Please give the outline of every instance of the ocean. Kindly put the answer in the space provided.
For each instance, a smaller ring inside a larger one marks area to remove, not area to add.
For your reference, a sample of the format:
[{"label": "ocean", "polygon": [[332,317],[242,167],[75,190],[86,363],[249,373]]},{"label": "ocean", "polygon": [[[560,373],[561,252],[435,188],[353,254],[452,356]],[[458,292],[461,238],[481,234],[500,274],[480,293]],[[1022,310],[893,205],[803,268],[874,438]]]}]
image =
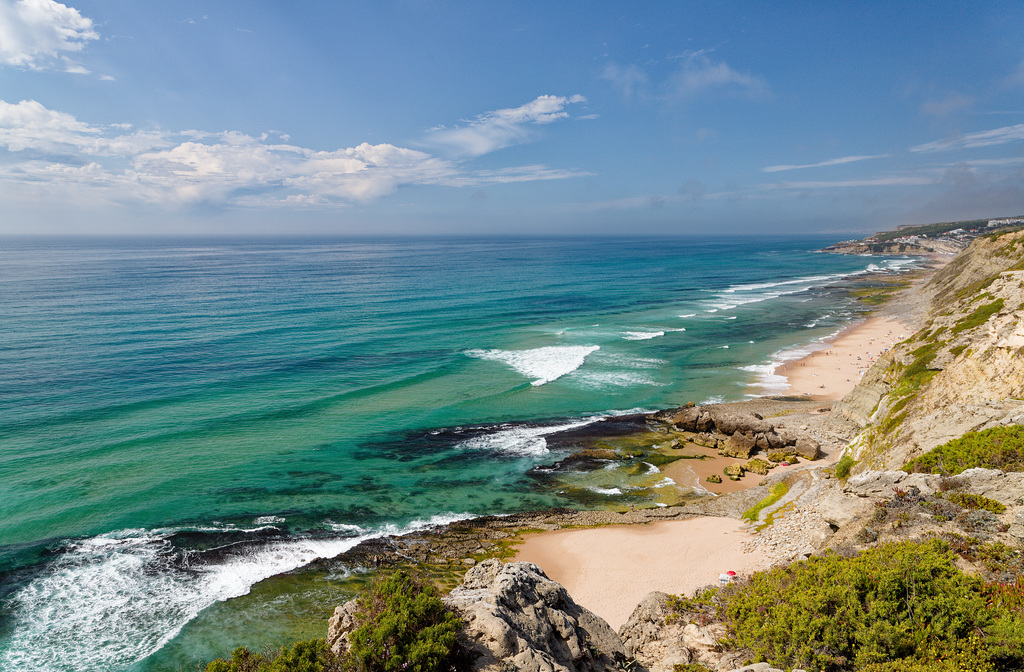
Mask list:
[{"label": "ocean", "polygon": [[819,237],[683,238],[220,239],[6,238],[0,248],[0,670],[166,672],[191,668],[238,645],[275,646],[296,637],[324,636],[326,616],[348,594],[359,567],[316,571],[318,559],[334,557],[363,539],[475,516],[581,504],[565,493],[537,486],[526,472],[563,456],[544,437],[618,415],[781,391],[770,371],[856,319],[866,308],[849,296],[850,279],[913,269],[914,259],[832,255],[815,252],[835,239]]}]

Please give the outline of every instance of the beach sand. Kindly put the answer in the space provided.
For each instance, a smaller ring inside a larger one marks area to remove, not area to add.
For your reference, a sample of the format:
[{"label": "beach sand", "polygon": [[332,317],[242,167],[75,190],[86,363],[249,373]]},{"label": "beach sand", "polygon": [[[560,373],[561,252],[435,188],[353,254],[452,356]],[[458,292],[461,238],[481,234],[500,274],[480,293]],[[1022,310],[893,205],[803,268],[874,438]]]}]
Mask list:
[{"label": "beach sand", "polygon": [[893,318],[873,317],[840,333],[825,347],[799,360],[782,365],[775,370],[775,374],[786,378],[789,386],[785,395],[806,395],[810,398],[823,401],[832,401],[840,399],[853,389],[864,374],[882,353],[915,331]]},{"label": "beach sand", "polygon": [[690,519],[629,526],[611,526],[587,529],[547,532],[527,537],[519,548],[515,561],[535,562],[552,579],[565,587],[576,602],[605,619],[615,630],[624,624],[638,603],[651,591],[691,595],[697,587],[719,583],[719,575],[730,570],[744,576],[769,566],[768,558],[761,552],[743,553],[740,545],[750,538],[741,521],[728,518],[698,517]]}]

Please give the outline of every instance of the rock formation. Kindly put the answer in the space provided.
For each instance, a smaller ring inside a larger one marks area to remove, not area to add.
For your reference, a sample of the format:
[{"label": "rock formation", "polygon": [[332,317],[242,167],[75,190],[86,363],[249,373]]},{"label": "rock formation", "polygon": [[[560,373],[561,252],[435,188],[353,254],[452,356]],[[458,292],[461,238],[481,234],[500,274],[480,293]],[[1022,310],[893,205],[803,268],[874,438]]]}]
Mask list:
[{"label": "rock formation", "polygon": [[462,638],[468,649],[479,656],[475,669],[493,671],[512,669],[530,672],[572,672],[616,670],[625,659],[625,652],[620,638],[604,620],[576,604],[561,585],[552,581],[535,564],[523,562],[504,564],[497,560],[488,560],[468,571],[463,583],[444,598],[444,602],[461,616],[464,622]]},{"label": "rock formation", "polygon": [[708,447],[719,448],[723,455],[745,460],[758,451],[766,453],[772,451],[793,454],[812,460],[819,456],[820,443],[810,436],[777,426],[755,414],[737,413],[725,405],[682,407],[667,420],[679,430],[696,433],[694,442]]}]

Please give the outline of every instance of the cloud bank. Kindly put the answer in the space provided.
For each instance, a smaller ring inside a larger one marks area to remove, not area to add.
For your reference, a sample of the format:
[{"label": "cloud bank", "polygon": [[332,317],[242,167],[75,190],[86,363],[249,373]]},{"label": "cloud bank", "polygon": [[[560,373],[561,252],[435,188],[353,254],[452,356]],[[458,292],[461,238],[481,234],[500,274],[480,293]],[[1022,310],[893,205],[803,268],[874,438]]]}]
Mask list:
[{"label": "cloud bank", "polygon": [[[385,143],[323,151],[289,144],[284,134],[253,136],[236,132],[206,133],[198,131],[133,131],[126,123],[103,126],[90,124],[31,100],[12,103],[0,100],[0,157],[0,181],[16,185],[19,193],[32,188],[43,193],[88,192],[92,200],[123,203],[140,202],[169,206],[340,206],[371,201],[389,195],[405,185],[477,186],[487,184],[568,178],[583,174],[536,165],[474,172],[451,160],[435,157],[428,153]],[[522,128],[528,124],[546,124],[569,116],[564,107],[583,99],[542,96],[526,105],[482,114],[458,138],[473,157],[524,140]]]}]

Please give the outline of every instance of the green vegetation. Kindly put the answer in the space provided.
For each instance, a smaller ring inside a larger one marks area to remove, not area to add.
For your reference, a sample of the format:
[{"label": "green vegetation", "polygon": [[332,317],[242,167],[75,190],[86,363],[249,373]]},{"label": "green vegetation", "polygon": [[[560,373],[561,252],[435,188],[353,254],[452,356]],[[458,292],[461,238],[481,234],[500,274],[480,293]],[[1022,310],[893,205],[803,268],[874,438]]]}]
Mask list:
[{"label": "green vegetation", "polygon": [[206,667],[206,672],[341,672],[350,669],[344,666],[340,657],[333,654],[327,647],[324,639],[315,639],[296,643],[291,649],[284,647],[279,651],[272,651],[261,654],[254,653],[244,647],[235,649],[230,660],[219,659],[212,662]]},{"label": "green vegetation", "polygon": [[230,660],[220,659],[207,665],[206,672],[426,672],[456,669],[462,653],[455,637],[462,622],[446,609],[433,588],[416,582],[404,570],[380,577],[358,598],[357,627],[349,634],[350,649],[346,654],[336,655],[328,649],[324,640],[312,640],[296,643],[291,649],[283,648],[278,652],[255,654],[244,648],[235,649]]},{"label": "green vegetation", "polygon": [[844,454],[840,460],[835,464],[835,476],[840,479],[847,479],[855,462],[854,458],[849,454]]},{"label": "green vegetation", "polygon": [[1004,305],[1004,300],[1001,298],[979,307],[969,315],[959,321],[952,329],[953,334],[958,334],[966,330],[974,328],[983,324],[994,314],[1000,311]]},{"label": "green vegetation", "polygon": [[964,508],[975,510],[983,510],[998,514],[1004,513],[1007,507],[999,502],[979,495],[968,493],[955,492],[946,497],[952,502]]},{"label": "green vegetation", "polygon": [[934,473],[946,476],[953,476],[971,468],[979,467],[1009,471],[1024,471],[1024,426],[1013,426],[993,428],[978,432],[970,432],[959,438],[937,447],[928,453],[913,460],[902,468],[910,473]]},{"label": "green vegetation", "polygon": [[722,590],[720,611],[733,633],[732,645],[752,649],[757,660],[764,660],[777,667],[829,670],[931,670],[978,669],[1013,669],[1024,663],[1024,618],[1011,607],[1018,598],[1013,592],[1001,602],[990,599],[983,581],[957,570],[946,542],[936,539],[923,543],[886,543],[848,559],[833,553],[754,575],[749,584]]},{"label": "green vegetation", "polygon": [[774,504],[788,492],[789,487],[784,483],[778,483],[773,488],[769,495],[762,500],[756,505],[747,511],[742,515],[742,519],[747,520],[752,522],[757,521],[762,510]]}]

